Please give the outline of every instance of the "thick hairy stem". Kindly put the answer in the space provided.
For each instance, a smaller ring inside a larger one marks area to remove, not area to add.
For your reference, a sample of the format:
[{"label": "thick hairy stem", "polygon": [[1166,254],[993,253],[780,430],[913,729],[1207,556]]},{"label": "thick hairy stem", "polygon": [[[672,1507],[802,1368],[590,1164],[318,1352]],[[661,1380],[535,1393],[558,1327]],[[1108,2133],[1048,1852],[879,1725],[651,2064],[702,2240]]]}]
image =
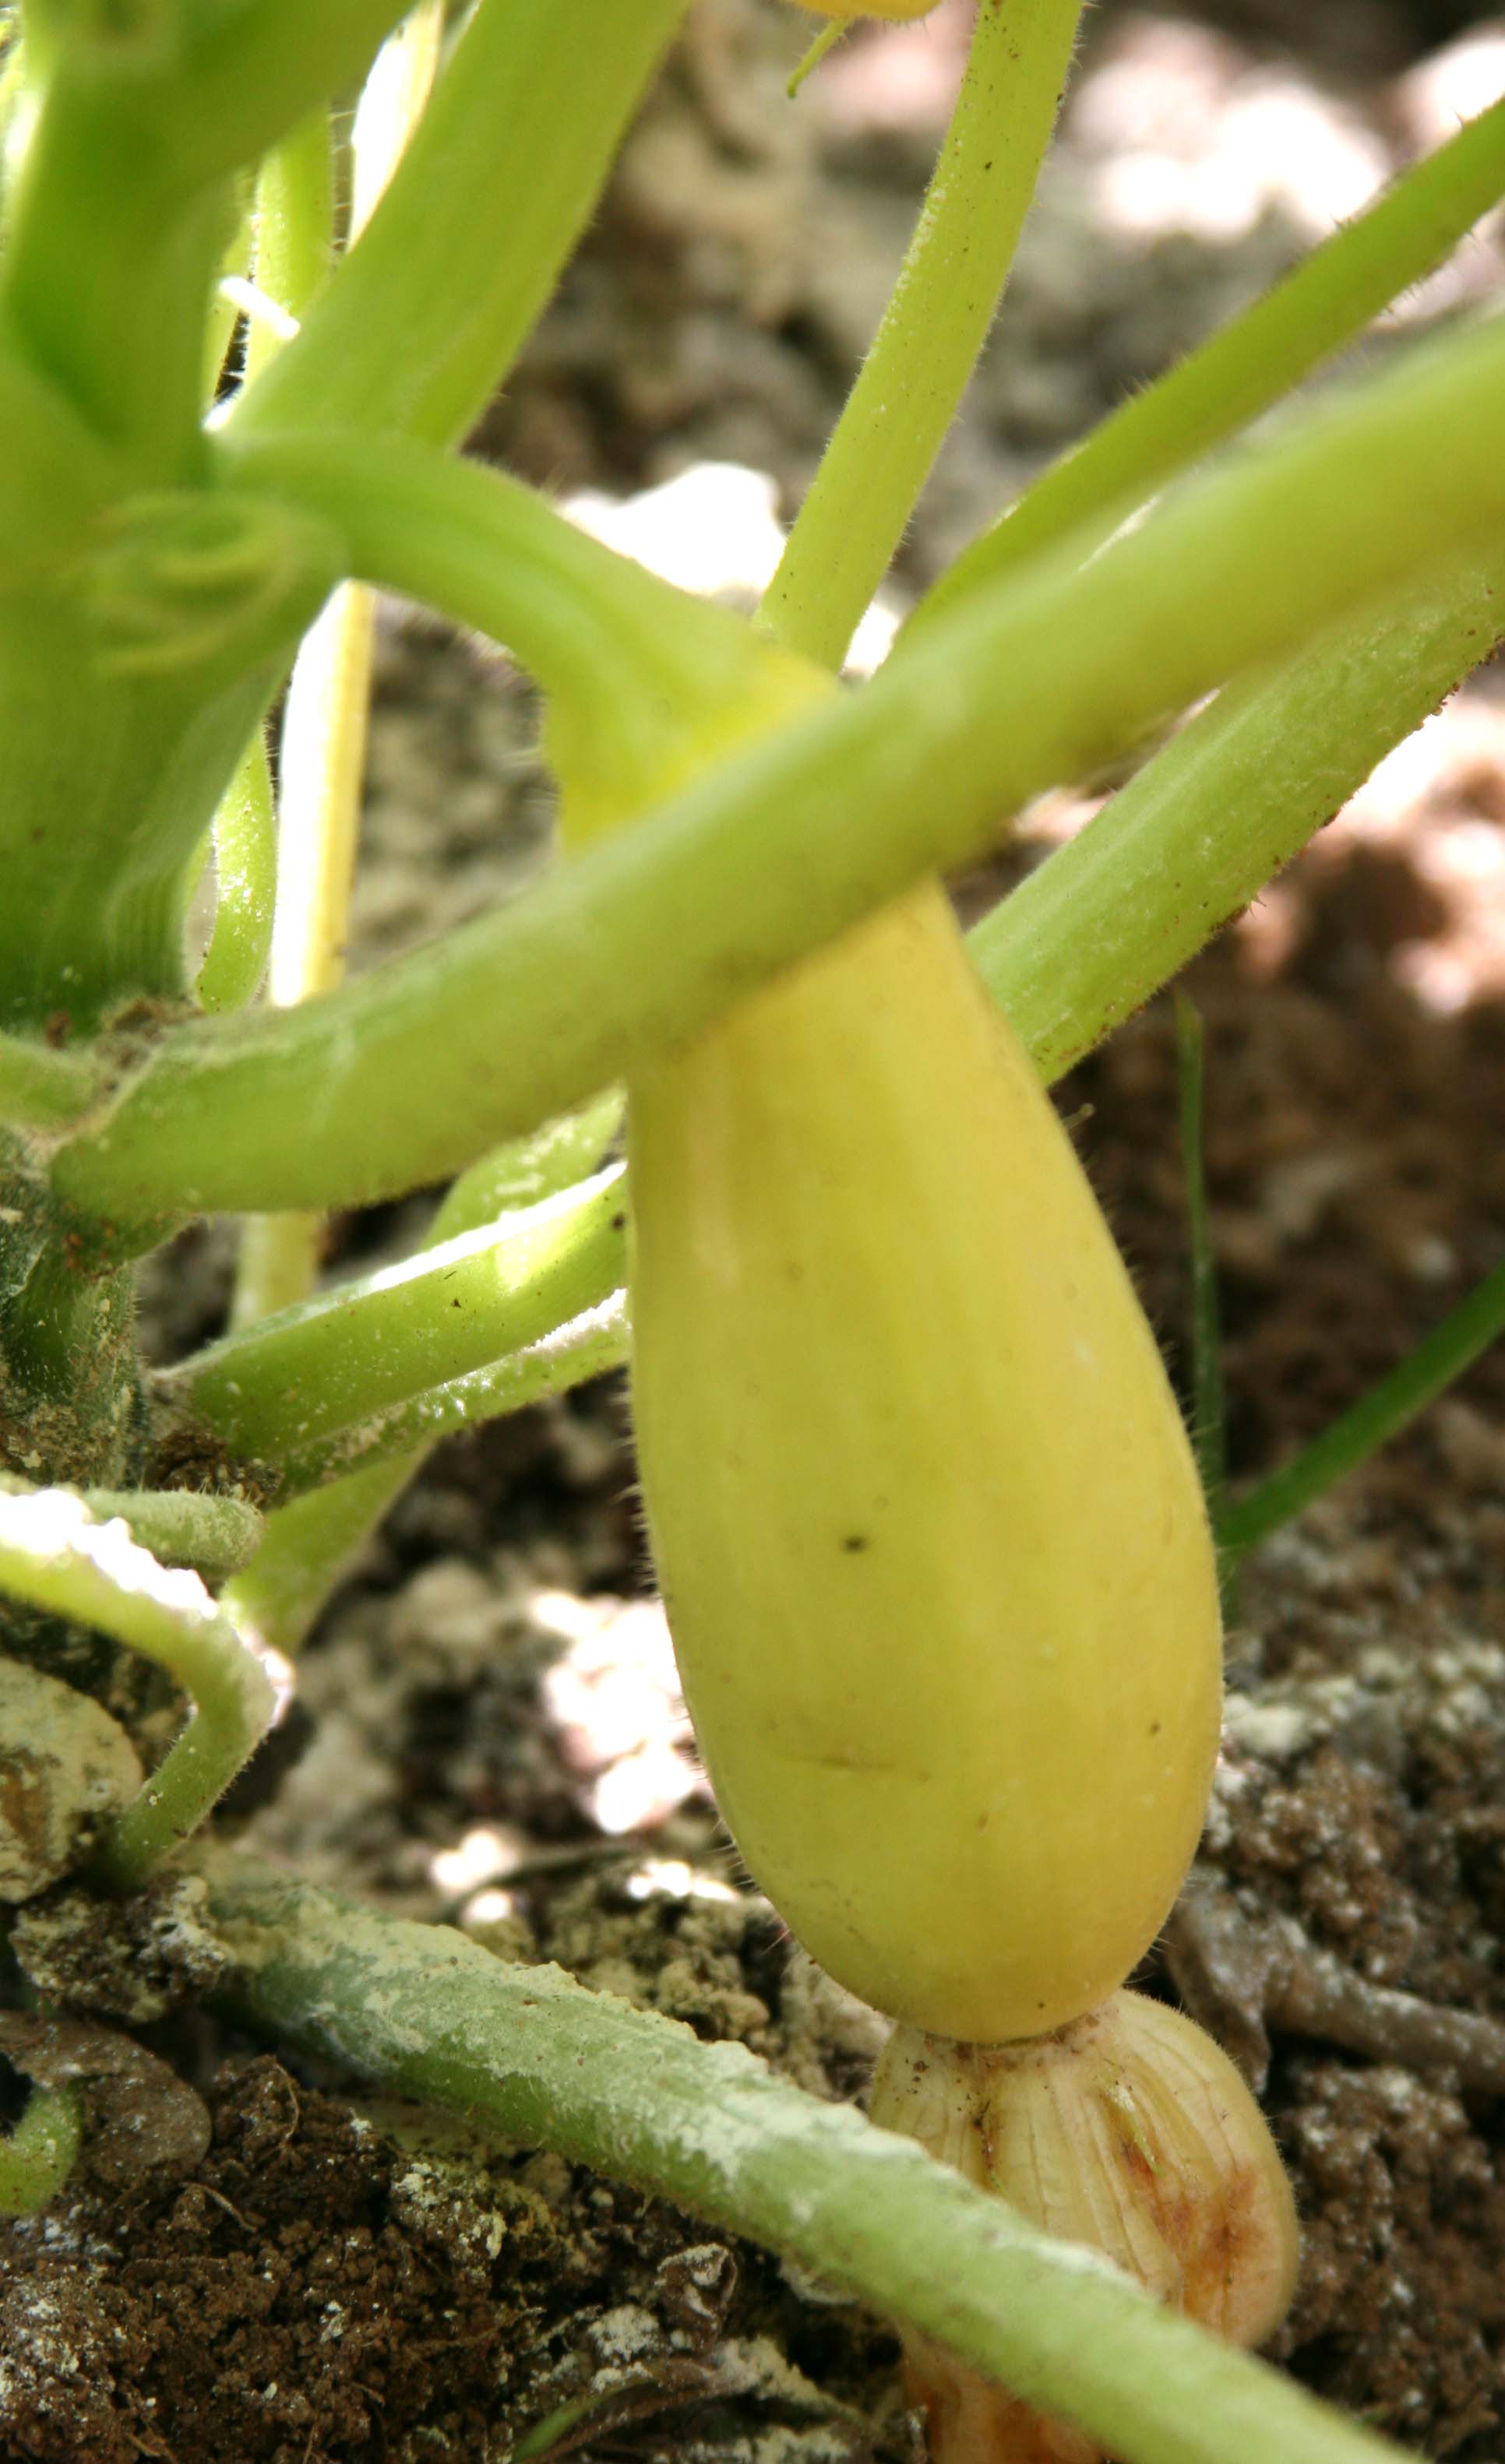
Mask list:
[{"label": "thick hairy stem", "polygon": [[398,429],[440,443],[458,440],[502,379],[546,301],[596,200],[618,143],[688,0],[483,0],[454,51],[400,172],[304,331],[238,406],[232,424],[237,435],[305,425],[373,431]]},{"label": "thick hairy stem", "polygon": [[[459,1402],[464,1419],[481,1416],[476,1378],[384,1416],[373,1435],[372,1460],[357,1471],[344,1460],[334,1479],[332,1459],[307,1467],[310,1480],[326,1483],[274,1512],[255,1560],[225,1595],[225,1606],[240,1625],[283,1653],[295,1653],[306,1639],[336,1582],[426,1457],[429,1443],[448,1429],[439,1415]],[[518,1207],[535,1205],[576,1182],[595,1167],[622,1126],[623,1099],[611,1092],[578,1112],[485,1155],[454,1183],[431,1225],[430,1244],[476,1229]],[[404,1419],[415,1408],[430,1414],[391,1450],[391,1419]],[[498,1410],[534,1397],[507,1387]],[[529,1357],[500,1365],[499,1375],[539,1365]],[[288,1465],[283,1479],[300,1486],[305,1466]]]},{"label": "thick hairy stem", "polygon": [[[277,886],[267,987],[269,1001],[284,1006],[330,989],[343,978],[357,857],[376,620],[375,596],[360,583],[346,583],[335,592],[299,647],[284,702],[279,758]],[[351,140],[350,241],[359,240],[417,124],[433,80],[443,31],[443,6],[424,0],[383,45],[357,107]],[[316,1287],[324,1241],[324,1218],[318,1214],[286,1214],[254,1220],[244,1226],[232,1312],[238,1326],[300,1301]],[[307,179],[288,183],[285,211],[258,217],[258,229],[278,230],[284,244],[280,268],[269,262],[263,286],[302,319],[326,285],[332,263],[328,128],[324,122]]]},{"label": "thick hairy stem", "polygon": [[[244,1567],[254,1555],[265,1525],[259,1510],[239,1499],[178,1489],[114,1489],[92,1487],[82,1491],[82,1502],[97,1524],[122,1520],[138,1546],[151,1554],[162,1568],[189,1567],[208,1581],[221,1580]],[[35,1496],[35,1485],[0,1472],[0,1492],[12,1497]]]},{"label": "thick hairy stem", "polygon": [[288,434],[249,443],[226,440],[226,473],[335,524],[345,539],[351,571],[500,641],[551,695],[548,744],[564,785],[572,842],[705,765],[725,747],[731,715],[747,708],[769,720],[820,689],[811,670],[758,637],[732,613],[693,598],[579,530],[530,490],[493,470],[406,440]]},{"label": "thick hairy stem", "polygon": [[83,1501],[97,1521],[123,1520],[133,1539],[166,1568],[189,1568],[209,1582],[219,1582],[240,1571],[254,1558],[264,1529],[264,1518],[257,1508],[241,1499],[185,1490],[122,1490],[86,1489]]},{"label": "thick hairy stem", "polygon": [[798,2259],[827,2283],[935,2338],[1044,2410],[1074,2419],[1128,2464],[1398,2464],[1397,2450],[1323,2408],[1295,2386],[1150,2301],[1101,2259],[1042,2233],[903,2138],[874,2128],[851,2107],[819,2102],[778,2079],[742,2046],[701,2044],[687,2028],[581,1987],[559,1970],[500,1964],[458,1933],[391,1919],[228,1857],[209,1867],[210,1913],[238,1971],[224,1997],[236,2017],[410,2096],[448,2106],[522,2145],[549,2147]]},{"label": "thick hairy stem", "polygon": [[616,1288],[626,1280],[626,1209],[623,1167],[615,1166],[585,1185],[476,1233],[468,1233],[229,1336],[159,1380],[159,1397],[178,1405],[237,1455],[279,1463],[295,1450],[533,1344]]},{"label": "thick hairy stem", "polygon": [[323,1495],[323,1485],[374,1467],[395,1469],[398,1486],[415,1470],[425,1452],[441,1438],[512,1413],[624,1365],[629,1353],[629,1326],[619,1269],[617,1287],[531,1344],[482,1368],[414,1396],[290,1453],[279,1466],[285,1492],[297,1504],[308,1490]]},{"label": "thick hairy stem", "polygon": [[[1173,501],[1082,569],[1068,546],[968,602],[860,693],[831,698],[549,877],[516,905],[297,1011],[187,1029],[168,1039],[104,1123],[65,1146],[53,1166],[58,1190],[96,1216],[112,1215],[121,1240],[165,1206],[369,1199],[452,1170],[488,1140],[575,1104],[926,873],[972,856],[1029,796],[1061,776],[1081,776],[1237,668],[1286,651],[1349,608],[1445,561],[1505,518],[1505,477],[1493,445],[1505,386],[1505,328],[1458,333]],[[1166,878],[1141,926],[1146,941],[1163,936],[1188,884]],[[1236,814],[1200,853],[1192,881],[1240,831]],[[1063,643],[1072,645],[1072,692],[1062,693]]]},{"label": "thick hairy stem", "polygon": [[1149,761],[1083,830],[1057,850],[975,928],[968,940],[975,964],[1051,1081],[1130,1016],[1262,889],[1360,786],[1384,754],[1412,732],[1492,648],[1500,626],[1505,561],[1498,558],[1428,593],[1415,592],[1335,628],[1293,661],[1227,689]]}]

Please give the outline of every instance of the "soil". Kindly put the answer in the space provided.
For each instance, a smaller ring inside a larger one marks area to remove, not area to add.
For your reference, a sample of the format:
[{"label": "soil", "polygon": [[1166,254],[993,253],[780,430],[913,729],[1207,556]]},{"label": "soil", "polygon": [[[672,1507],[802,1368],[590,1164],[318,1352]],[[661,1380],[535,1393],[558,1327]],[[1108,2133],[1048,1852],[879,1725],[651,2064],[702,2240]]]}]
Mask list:
[{"label": "soil", "polygon": [[[887,2330],[745,2247],[537,2150],[502,2148],[229,2035],[194,2009],[192,1890],[143,1915],[131,1986],[100,1952],[90,1911],[65,1891],[32,1917],[28,1961],[69,2000],[95,2122],[88,2166],[41,2217],[0,2226],[0,2464],[384,2464],[560,2454],[733,2464],[912,2464],[920,2453]],[[1139,1981],[1190,2004],[1260,2084],[1296,2186],[1306,2246],[1299,2296],[1275,2351],[1298,2377],[1417,2453],[1485,2464],[1505,2451],[1505,1350],[1496,1350],[1381,1456],[1251,1556],[1237,1590],[1226,1750],[1189,1898]],[[749,2044],[817,2095],[861,2095],[877,2023],[815,1973],[734,1869],[694,1760],[636,1524],[623,1396],[611,1380],[440,1448],[336,1598],[300,1667],[299,1714],[232,1813],[256,1849],[400,1911],[462,1924],[504,1958],[557,1958],[589,1982]],[[1234,1484],[1265,1472],[1394,1366],[1505,1248],[1505,707],[1486,672],[1185,978],[1208,1038],[1206,1145]],[[711,0],[636,137],[589,243],[485,439],[551,488],[628,494],[718,459],[769,473],[787,502],[808,473],[921,184],[960,19],[852,42],[815,109],[771,109],[788,26],[754,0]],[[1463,54],[1409,69],[1421,16],[1377,0],[1303,13],[1250,0],[1206,24],[1103,11],[1000,337],[906,548],[892,595],[901,603],[1029,470],[1297,253],[1314,228],[1437,125]],[[548,811],[529,694],[495,656],[391,613],[382,630],[358,964],[514,892],[547,854]],[[1187,1266],[1172,1020],[1160,1001],[1058,1091],[1178,1375],[1188,1360]],[[1298,111],[1318,198],[1253,179],[1241,205],[1198,209],[1197,144],[1272,93]],[[154,1269],[145,1319],[163,1357],[199,1342],[223,1312],[231,1241],[206,1225]],[[425,1217],[418,1202],[334,1227],[335,1270],[403,1248]],[[1089,809],[1063,795],[1026,817],[1015,870]],[[1415,312],[1454,306],[1496,273],[1483,244]],[[12,2035],[11,2076],[62,2057]],[[962,889],[974,906],[1007,880],[1002,865]]]}]

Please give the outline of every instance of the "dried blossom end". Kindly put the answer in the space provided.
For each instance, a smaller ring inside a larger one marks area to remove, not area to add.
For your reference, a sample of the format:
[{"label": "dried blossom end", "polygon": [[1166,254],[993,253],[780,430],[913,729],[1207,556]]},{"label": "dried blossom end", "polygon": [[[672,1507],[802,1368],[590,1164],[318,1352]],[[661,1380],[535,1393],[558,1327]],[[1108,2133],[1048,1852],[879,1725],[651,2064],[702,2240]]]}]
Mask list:
[{"label": "dried blossom end", "polygon": [[[1153,2295],[1234,2343],[1254,2346],[1275,2330],[1294,2291],[1300,2248],[1294,2197],[1259,2105],[1219,2046],[1184,2015],[1140,1995],[1120,1991],[1097,2010],[1051,2035],[993,2046],[963,2045],[908,2028],[896,2029],[874,2083],[873,2119],[909,2136],[1050,2231],[1102,2252]],[[981,2381],[931,2344],[915,2344],[909,2353],[911,2382],[927,2416],[935,2464],[1095,2464],[1099,2451],[1076,2431],[1042,2421],[1007,2393]]]}]

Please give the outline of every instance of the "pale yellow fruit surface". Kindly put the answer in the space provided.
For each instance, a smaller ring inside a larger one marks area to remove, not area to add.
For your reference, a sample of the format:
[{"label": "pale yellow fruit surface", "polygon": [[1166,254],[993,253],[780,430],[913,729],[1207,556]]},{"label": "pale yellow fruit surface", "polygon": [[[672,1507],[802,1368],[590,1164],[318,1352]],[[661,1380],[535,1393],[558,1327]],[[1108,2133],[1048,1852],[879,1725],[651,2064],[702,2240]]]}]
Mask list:
[{"label": "pale yellow fruit surface", "polygon": [[1054,2028],[1101,2003],[1154,1939],[1194,1852],[1216,1752],[1222,1671],[1215,1567],[1198,1480],[1154,1342],[1098,1207],[1026,1054],[976,980],[940,889],[927,886],[773,984],[643,1076],[631,1095],[635,1409],[646,1509],[690,1710],[722,1813],[753,1875],[815,1958],[871,2005],[936,2033],[992,2042]]}]

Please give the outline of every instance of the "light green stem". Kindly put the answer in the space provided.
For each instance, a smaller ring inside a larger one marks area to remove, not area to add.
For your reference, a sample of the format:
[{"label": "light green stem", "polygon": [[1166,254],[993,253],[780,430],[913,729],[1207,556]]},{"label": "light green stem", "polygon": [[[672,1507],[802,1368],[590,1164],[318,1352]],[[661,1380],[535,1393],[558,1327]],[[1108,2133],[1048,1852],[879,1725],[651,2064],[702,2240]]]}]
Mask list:
[{"label": "light green stem", "polygon": [[[428,1454],[426,1443],[374,1462],[277,1509],[268,1520],[265,1540],[251,1567],[225,1594],[225,1606],[240,1624],[283,1653],[294,1654],[306,1639],[332,1589]],[[538,1204],[591,1173],[622,1127],[622,1097],[613,1093],[483,1157],[454,1183],[430,1228],[431,1244],[483,1226],[509,1210]]]},{"label": "light green stem", "polygon": [[[286,693],[279,745],[277,891],[266,992],[271,1002],[285,1006],[331,989],[345,972],[365,761],[376,611],[372,593],[358,583],[342,584],[300,644]],[[424,0],[385,42],[364,88],[351,135],[350,240],[358,240],[399,162],[429,98],[442,35],[443,8]],[[268,196],[262,221],[281,240],[261,286],[302,319],[326,286],[333,261],[328,128],[321,114],[308,168],[290,162],[284,197]],[[243,1228],[232,1309],[236,1327],[299,1303],[315,1288],[324,1247],[326,1220],[317,1212],[255,1218]],[[247,364],[250,384],[279,345],[264,338]]]},{"label": "light green stem", "polygon": [[0,1033],[0,1123],[41,1129],[61,1129],[76,1121],[88,1110],[99,1089],[101,1076],[98,1056],[54,1049],[34,1038]]},{"label": "light green stem", "polygon": [[[360,778],[364,766],[367,672],[356,643],[354,660],[344,657],[348,592],[335,592],[302,639],[284,697],[278,753],[278,798],[269,816],[272,837],[266,958],[268,999],[285,1004],[340,980],[354,857]],[[258,291],[287,323],[265,314],[250,321],[243,384],[254,385],[325,290],[333,270],[335,204],[329,114],[321,107],[290,131],[263,161],[256,181],[254,268]],[[304,1298],[316,1281],[323,1236],[321,1214],[254,1217],[242,1226],[232,1302],[232,1323],[243,1323]]]},{"label": "light green stem", "polygon": [[1465,125],[1454,138],[1398,178],[1380,199],[1311,253],[1300,266],[1152,385],[1128,397],[1083,443],[1051,466],[946,571],[909,621],[906,641],[968,594],[1074,531],[1084,553],[1173,475],[1282,399],[1321,361],[1353,341],[1383,309],[1437,266],[1505,190],[1505,101]]},{"label": "light green stem", "polygon": [[111,1490],[89,1488],[82,1494],[90,1512],[98,1521],[124,1520],[134,1540],[166,1568],[190,1568],[208,1582],[218,1583],[244,1568],[255,1555],[265,1529],[264,1518],[255,1507],[237,1498],[180,1490]]},{"label": "light green stem", "polygon": [[185,1411],[236,1455],[277,1463],[321,1438],[522,1349],[603,1298],[626,1278],[624,1167],[615,1166],[586,1185],[482,1230],[466,1234],[229,1336],[159,1380],[159,1398]]},{"label": "light green stem", "polygon": [[777,639],[830,668],[840,667],[853,632],[895,554],[968,381],[995,313],[1054,122],[1081,9],[1081,0],[985,0],[980,7],[958,103],[890,304],[790,535],[760,616]]},{"label": "light green stem", "polygon": [[850,31],[850,25],[839,20],[832,20],[815,37],[798,62],[787,82],[786,92],[790,100],[795,99],[807,78]]},{"label": "light green stem", "polygon": [[191,477],[197,468],[200,398],[210,297],[236,209],[232,176],[363,68],[401,7],[399,0],[257,0],[255,7],[188,12],[169,29],[154,8],[97,29],[85,11],[53,10],[33,23],[41,113],[14,190],[1,290],[6,312],[42,367],[54,374],[101,434],[118,440],[142,482]]},{"label": "light green stem", "polygon": [[1239,912],[1354,793],[1385,752],[1411,733],[1493,646],[1505,610],[1505,557],[1426,598],[1413,593],[1382,613],[1346,624],[1279,671],[1229,688],[1158,754],[1077,836],[1063,846],[975,928],[968,939],[974,963],[1051,1081],[1061,1075],[1172,977],[1229,916]]},{"label": "light green stem", "polygon": [[358,84],[383,38],[404,12],[403,0],[255,0],[255,6],[204,11],[182,65],[141,98],[151,144],[180,193],[260,159],[317,105]]},{"label": "light green stem", "polygon": [[629,1353],[629,1330],[622,1290],[626,1260],[591,1280],[607,1287],[596,1301],[528,1346],[467,1375],[411,1397],[287,1456],[282,1466],[287,1494],[293,1499],[372,1465],[397,1463],[406,1481],[426,1451],[443,1437],[514,1412],[624,1365]]},{"label": "light green stem", "polygon": [[175,1000],[185,993],[185,893],[220,799],[277,681],[286,645],[317,611],[339,573],[339,539],[263,498],[195,488],[134,497],[104,520],[84,558],[70,558],[56,585],[0,599],[0,825],[6,894],[0,901],[0,1013],[8,1025],[38,1024],[63,1012],[79,1033],[143,997]]},{"label": "light green stem", "polygon": [[400,429],[437,442],[456,441],[486,405],[546,301],[595,202],[620,138],[687,0],[482,0],[448,63],[399,173],[303,332],[238,407],[231,425],[237,435],[302,426],[365,430]]},{"label": "light green stem", "polygon": [[0,313],[40,371],[55,381],[96,432],[118,450],[137,485],[161,486],[192,478],[197,467],[205,345],[210,300],[235,211],[230,183],[174,196],[136,99],[63,65],[41,83],[39,116],[10,202],[7,246],[0,276]]},{"label": "light green stem", "polygon": [[[275,898],[267,979],[267,999],[283,1006],[332,989],[344,976],[365,769],[375,607],[370,592],[347,583],[335,592],[300,644],[282,709]],[[316,1212],[256,1216],[243,1225],[232,1309],[232,1324],[242,1327],[303,1300],[315,1287],[324,1246],[325,1218]]]},{"label": "light green stem", "polygon": [[[327,111],[320,109],[301,121],[268,154],[258,171],[253,220],[253,270],[257,290],[288,318],[301,323],[329,281],[333,264],[334,196],[330,128]],[[253,384],[283,343],[277,326],[266,317],[251,320],[246,339],[244,384]]]},{"label": "light green stem", "polygon": [[589,1177],[621,1135],[625,1117],[625,1098],[613,1089],[581,1109],[493,1150],[455,1179],[437,1211],[428,1236],[429,1245],[484,1227],[504,1215],[540,1204]]},{"label": "light green stem", "polygon": [[22,2115],[9,2133],[0,2132],[0,2215],[32,2215],[43,2209],[66,2182],[77,2161],[83,2136],[81,2103],[77,2090],[69,2086],[48,2089],[33,2085]]},{"label": "light green stem", "polygon": [[1150,2299],[1098,2256],[1047,2234],[903,2138],[877,2129],[849,2105],[820,2101],[781,2079],[741,2045],[701,2043],[686,2026],[582,1987],[559,1970],[502,1964],[456,1932],[395,1920],[233,1859],[220,1858],[208,1869],[210,1915],[237,1968],[224,1999],[236,2017],[322,2059],[336,2058],[392,2091],[445,2106],[525,2147],[547,2147],[796,2259],[829,2286],[937,2339],[1043,2411],[1076,2422],[1125,2464],[1396,2464],[1399,2453],[1276,2374]]},{"label": "light green stem", "polygon": [[110,1824],[96,1859],[96,1871],[106,1886],[125,1892],[141,1888],[162,1859],[193,1832],[259,1743],[273,1718],[277,1694],[263,1658],[217,1609],[195,1574],[165,1571],[118,1523],[97,1524],[80,1497],[61,1488],[0,1495],[0,1592],[96,1629],[164,1666],[195,1705],[189,1721],[133,1803]]},{"label": "light green stem", "polygon": [[213,925],[195,988],[200,1006],[210,1015],[243,1008],[251,1001],[263,980],[270,950],[276,890],[277,852],[275,813],[264,726],[257,725],[216,814],[213,829],[215,893]]},{"label": "light green stem", "polygon": [[[11,339],[0,332],[0,532],[6,543],[0,588],[7,595],[48,583],[84,549],[106,504],[123,483],[119,461],[78,417],[64,393],[23,362]],[[0,819],[0,846],[9,847],[21,833],[21,821],[8,814]]]},{"label": "light green stem", "polygon": [[[119,1520],[127,1526],[131,1538],[164,1569],[189,1568],[209,1581],[219,1581],[246,1566],[255,1554],[266,1525],[259,1510],[238,1498],[183,1490],[109,1489],[91,1485],[79,1493],[90,1516],[99,1524]],[[30,1498],[37,1493],[35,1485],[0,1472],[0,1494]]]},{"label": "light green stem", "polygon": [[[1084,568],[1068,546],[964,604],[859,693],[836,695],[547,877],[517,904],[293,1012],[189,1025],[165,1040],[106,1121],[63,1147],[53,1167],[56,1188],[128,1242],[166,1206],[355,1202],[442,1177],[492,1139],[579,1103],[921,876],[975,855],[1007,814],[1053,781],[1093,769],[1239,667],[1288,651],[1346,610],[1431,569],[1505,522],[1505,471],[1494,444],[1505,399],[1505,324],[1452,334],[1162,507]],[[1194,897],[1220,847],[1243,836],[1236,813],[1181,884],[1162,888],[1149,933]],[[1071,644],[1071,694],[1062,693],[1061,645]],[[1206,901],[1201,935],[1227,912]]]},{"label": "light green stem", "polygon": [[232,481],[321,510],[344,537],[353,573],[428,605],[502,643],[550,692],[549,749],[566,787],[570,835],[587,834],[594,808],[615,815],[662,789],[666,777],[691,774],[724,745],[730,712],[761,695],[808,696],[807,672],[729,611],[696,600],[580,531],[531,491],[493,470],[406,440],[286,435],[248,443],[227,438],[223,460]]},{"label": "light green stem", "polygon": [[426,1456],[423,1447],[409,1456],[375,1463],[281,1506],[269,1517],[267,1536],[252,1566],[227,1585],[221,1602],[241,1632],[254,1637],[259,1645],[293,1658],[306,1640],[329,1596]]}]

